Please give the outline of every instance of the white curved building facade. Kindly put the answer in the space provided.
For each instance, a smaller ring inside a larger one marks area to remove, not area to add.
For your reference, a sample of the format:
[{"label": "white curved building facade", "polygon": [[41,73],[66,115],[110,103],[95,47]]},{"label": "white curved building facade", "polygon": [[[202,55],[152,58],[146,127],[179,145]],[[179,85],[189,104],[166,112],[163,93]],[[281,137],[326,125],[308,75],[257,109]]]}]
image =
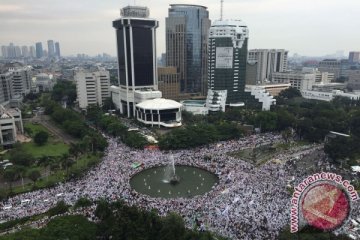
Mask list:
[{"label": "white curved building facade", "polygon": [[159,126],[168,127],[178,127],[182,125],[182,117],[181,112],[182,104],[172,100],[161,98],[155,98],[157,99],[147,100],[142,102],[136,105],[136,116],[137,120],[147,125],[156,126],[161,127]]}]

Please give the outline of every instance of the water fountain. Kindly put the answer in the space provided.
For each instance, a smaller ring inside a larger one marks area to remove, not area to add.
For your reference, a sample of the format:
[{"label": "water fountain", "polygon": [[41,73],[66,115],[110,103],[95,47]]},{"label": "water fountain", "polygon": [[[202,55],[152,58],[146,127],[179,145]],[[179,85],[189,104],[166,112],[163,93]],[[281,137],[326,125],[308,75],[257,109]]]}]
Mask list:
[{"label": "water fountain", "polygon": [[193,166],[185,165],[175,165],[174,155],[168,154],[164,162],[164,166],[156,166],[146,169],[144,169],[131,177],[130,182],[131,187],[138,192],[152,197],[171,198],[177,198],[181,197],[186,198],[190,198],[195,196],[204,194],[209,191],[211,191],[218,181],[218,177],[215,174],[204,169]]},{"label": "water fountain", "polygon": [[173,155],[170,155],[169,160],[170,160],[168,165],[165,170],[163,182],[165,183],[169,183],[173,185],[179,183],[180,178],[176,175],[176,171],[175,166],[174,159]]}]

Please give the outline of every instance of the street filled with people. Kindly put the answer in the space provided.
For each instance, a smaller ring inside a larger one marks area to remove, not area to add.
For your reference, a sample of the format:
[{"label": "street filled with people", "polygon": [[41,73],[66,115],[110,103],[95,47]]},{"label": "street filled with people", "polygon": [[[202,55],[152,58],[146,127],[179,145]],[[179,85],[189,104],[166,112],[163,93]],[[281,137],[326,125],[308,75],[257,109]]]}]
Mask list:
[{"label": "street filled with people", "polygon": [[[209,230],[233,239],[275,239],[281,230],[290,225],[290,218],[291,192],[287,187],[289,183],[293,186],[298,184],[307,176],[322,170],[337,171],[329,162],[323,151],[323,144],[298,145],[278,153],[271,159],[259,166],[254,165],[247,161],[230,156],[230,152],[261,145],[278,143],[284,141],[280,135],[269,133],[253,135],[236,140],[226,141],[192,149],[171,151],[149,150],[138,150],[127,147],[117,139],[107,137],[108,145],[101,163],[88,172],[84,177],[64,183],[52,188],[39,190],[15,196],[2,202],[2,208],[0,212],[0,220],[5,221],[45,212],[61,200],[72,205],[82,196],[95,201],[102,199],[109,201],[121,200],[130,205],[135,205],[146,210],[157,209],[159,214],[163,216],[171,212],[175,212],[182,216],[187,226],[192,228],[195,224],[199,226],[199,230]],[[154,198],[138,193],[131,188],[129,181],[133,175],[145,168],[167,164],[170,155],[174,156],[175,164],[199,167],[217,174],[219,180],[209,193],[191,198],[176,198],[170,199]],[[360,215],[360,202],[354,202],[350,218]],[[312,162],[310,167],[298,167],[302,161]],[[133,163],[141,163],[141,167],[135,169]],[[340,233],[346,226],[336,231]],[[6,210],[4,206],[12,206]]]}]

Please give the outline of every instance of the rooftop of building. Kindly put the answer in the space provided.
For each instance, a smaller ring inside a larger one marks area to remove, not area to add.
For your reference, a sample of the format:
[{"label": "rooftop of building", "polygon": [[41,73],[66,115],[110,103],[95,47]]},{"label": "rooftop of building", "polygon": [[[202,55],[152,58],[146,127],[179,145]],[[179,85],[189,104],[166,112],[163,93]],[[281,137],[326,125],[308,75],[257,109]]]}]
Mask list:
[{"label": "rooftop of building", "polygon": [[195,7],[207,9],[207,8],[206,6],[191,4],[170,4],[171,7]]},{"label": "rooftop of building", "polygon": [[288,50],[284,49],[250,49],[249,52],[265,51],[275,52],[277,51],[290,52]]},{"label": "rooftop of building", "polygon": [[182,104],[173,100],[161,98],[157,98],[155,99],[147,100],[140,103],[136,105],[138,107],[143,109],[152,110],[158,110],[173,109],[182,107]]},{"label": "rooftop of building", "polygon": [[184,105],[191,106],[195,106],[202,107],[206,105],[206,100],[185,100],[180,102]]},{"label": "rooftop of building", "polygon": [[150,14],[149,9],[148,7],[142,6],[126,6],[120,10],[121,17],[125,17],[125,18],[129,17],[142,18],[148,18]]},{"label": "rooftop of building", "polygon": [[14,116],[18,116],[21,112],[18,108],[6,108],[2,105],[0,105],[0,119],[4,119],[11,118]]},{"label": "rooftop of building", "polygon": [[229,19],[227,20],[216,20],[212,22],[211,27],[224,27],[228,26],[237,27],[247,27],[246,23],[244,21],[240,20]]}]

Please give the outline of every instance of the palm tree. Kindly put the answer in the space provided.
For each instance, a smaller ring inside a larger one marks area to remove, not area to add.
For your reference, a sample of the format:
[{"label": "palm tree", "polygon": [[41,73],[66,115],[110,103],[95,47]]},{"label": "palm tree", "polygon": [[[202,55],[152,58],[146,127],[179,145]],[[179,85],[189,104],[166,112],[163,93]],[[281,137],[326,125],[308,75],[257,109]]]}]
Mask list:
[{"label": "palm tree", "polygon": [[75,160],[77,160],[77,159],[82,152],[82,148],[81,148],[80,144],[76,143],[71,143],[69,151],[70,155],[74,156]]},{"label": "palm tree", "polygon": [[6,169],[3,176],[5,180],[9,182],[9,191],[12,192],[12,183],[16,180],[17,180],[19,176],[15,168],[8,168],[10,169]]},{"label": "palm tree", "polygon": [[68,175],[68,169],[71,164],[71,160],[68,153],[65,153],[61,155],[60,160],[62,168],[63,169],[67,170],[66,171],[66,175]]},{"label": "palm tree", "polygon": [[24,188],[24,177],[26,174],[26,167],[22,166],[16,166],[16,171],[19,175],[20,179],[21,177],[22,185],[23,190]]}]

